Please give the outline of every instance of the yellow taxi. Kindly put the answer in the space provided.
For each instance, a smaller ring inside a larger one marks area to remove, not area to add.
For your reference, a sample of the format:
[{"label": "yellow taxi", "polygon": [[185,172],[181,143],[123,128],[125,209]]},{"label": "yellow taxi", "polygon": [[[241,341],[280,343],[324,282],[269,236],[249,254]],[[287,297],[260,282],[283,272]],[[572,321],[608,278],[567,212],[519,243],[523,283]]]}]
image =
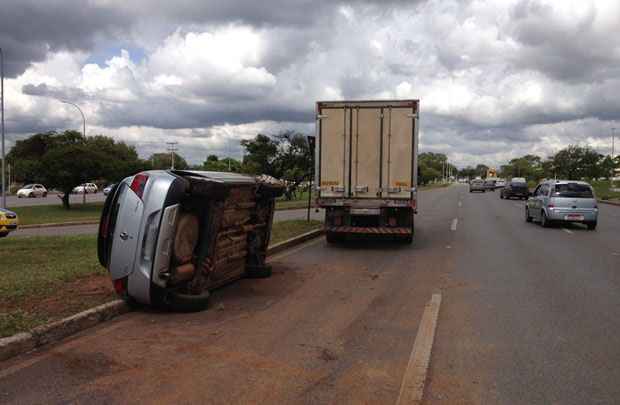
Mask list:
[{"label": "yellow taxi", "polygon": [[17,214],[11,211],[6,209],[0,208],[0,238],[8,235],[13,230],[17,229],[19,223]]}]

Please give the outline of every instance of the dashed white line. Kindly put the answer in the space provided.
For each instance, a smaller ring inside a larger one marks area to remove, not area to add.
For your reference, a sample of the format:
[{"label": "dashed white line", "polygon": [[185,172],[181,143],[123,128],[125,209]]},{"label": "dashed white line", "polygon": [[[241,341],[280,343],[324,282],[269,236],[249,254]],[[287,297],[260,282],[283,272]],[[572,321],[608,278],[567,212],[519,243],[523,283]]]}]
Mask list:
[{"label": "dashed white line", "polygon": [[573,232],[565,228],[562,228],[563,231],[569,234],[573,234]]},{"label": "dashed white line", "polygon": [[458,222],[458,218],[454,218],[452,221],[451,226],[451,231],[456,231]]},{"label": "dashed white line", "polygon": [[461,201],[458,201],[458,206],[459,208],[463,206],[462,205]]}]

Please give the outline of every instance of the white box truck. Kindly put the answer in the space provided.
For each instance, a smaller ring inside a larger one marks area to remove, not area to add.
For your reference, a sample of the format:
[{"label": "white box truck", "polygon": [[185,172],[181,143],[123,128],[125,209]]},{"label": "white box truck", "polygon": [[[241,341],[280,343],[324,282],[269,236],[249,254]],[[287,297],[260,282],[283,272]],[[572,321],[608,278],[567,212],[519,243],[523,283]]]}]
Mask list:
[{"label": "white box truck", "polygon": [[389,235],[411,242],[414,234],[414,215],[417,211],[417,165],[419,114],[419,100],[386,100],[382,101],[340,101],[316,102],[316,137],[315,162],[317,205],[325,209],[325,226],[328,243],[338,242],[350,235]]}]

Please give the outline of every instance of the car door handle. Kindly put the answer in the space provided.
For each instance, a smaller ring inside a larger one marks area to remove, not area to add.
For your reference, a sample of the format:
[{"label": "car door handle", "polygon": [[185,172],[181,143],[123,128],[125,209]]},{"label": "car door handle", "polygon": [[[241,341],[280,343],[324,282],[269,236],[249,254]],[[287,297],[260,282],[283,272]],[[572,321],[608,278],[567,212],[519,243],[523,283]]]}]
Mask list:
[{"label": "car door handle", "polygon": [[119,236],[122,240],[127,240],[129,236],[126,232],[121,232]]}]

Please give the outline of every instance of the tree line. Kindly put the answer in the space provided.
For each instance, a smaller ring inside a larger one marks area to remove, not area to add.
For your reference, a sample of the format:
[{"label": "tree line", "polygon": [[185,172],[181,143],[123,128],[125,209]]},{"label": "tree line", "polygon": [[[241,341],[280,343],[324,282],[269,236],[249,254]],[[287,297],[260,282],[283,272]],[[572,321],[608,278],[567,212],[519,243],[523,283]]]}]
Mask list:
[{"label": "tree line", "polygon": [[[616,156],[613,160],[610,155],[604,155],[587,146],[570,145],[555,154],[544,159],[537,155],[529,154],[512,159],[506,164],[499,167],[498,177],[509,179],[515,177],[522,177],[529,181],[538,181],[545,178],[553,178],[573,180],[587,179],[588,180],[613,177],[614,170],[620,168],[620,156]],[[459,171],[459,176],[471,178],[478,176],[485,178],[488,167],[480,164],[475,167],[467,167]]]}]

